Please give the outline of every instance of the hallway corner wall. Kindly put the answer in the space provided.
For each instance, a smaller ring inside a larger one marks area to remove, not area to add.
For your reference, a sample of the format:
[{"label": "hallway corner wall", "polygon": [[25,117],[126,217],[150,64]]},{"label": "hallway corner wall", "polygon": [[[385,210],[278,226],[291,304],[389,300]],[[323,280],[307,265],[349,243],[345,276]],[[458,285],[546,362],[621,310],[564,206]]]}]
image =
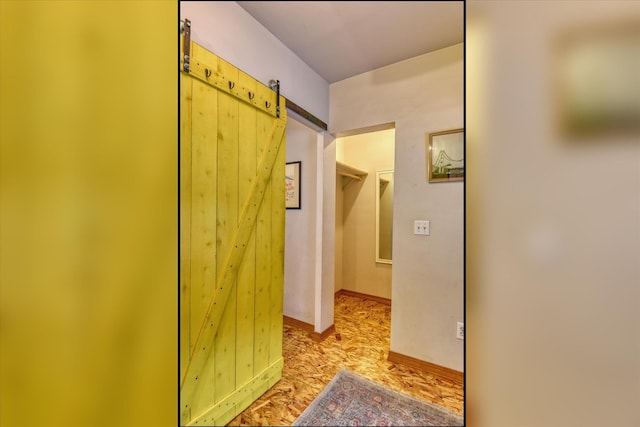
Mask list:
[{"label": "hallway corner wall", "polygon": [[[335,134],[391,122],[395,122],[395,175],[393,225],[393,245],[391,351],[459,371],[464,371],[464,341],[455,338],[456,322],[464,320],[464,198],[464,182],[434,183],[426,182],[426,140],[431,132],[464,127],[464,44],[457,44],[347,79],[330,85],[330,131]],[[414,220],[431,220],[431,236],[417,236],[412,233]]]}]

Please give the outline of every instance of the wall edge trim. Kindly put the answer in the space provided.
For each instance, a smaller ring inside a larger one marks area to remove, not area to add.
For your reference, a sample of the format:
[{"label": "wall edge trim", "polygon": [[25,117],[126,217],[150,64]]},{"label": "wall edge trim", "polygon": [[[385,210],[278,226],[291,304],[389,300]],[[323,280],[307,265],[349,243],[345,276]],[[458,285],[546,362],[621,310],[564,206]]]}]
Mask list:
[{"label": "wall edge trim", "polygon": [[283,316],[283,320],[284,324],[291,326],[296,327],[310,333],[314,332],[314,327],[312,324],[284,315]]},{"label": "wall edge trim", "polygon": [[283,315],[283,320],[284,324],[298,328],[308,333],[311,338],[316,342],[320,342],[324,340],[333,333],[335,332],[335,324],[330,325],[327,329],[320,333],[315,331],[314,325],[299,320],[285,315]]},{"label": "wall edge trim", "polygon": [[357,292],[343,289],[339,289],[335,294],[335,298],[336,297],[343,295],[369,300],[375,301],[387,305],[391,306],[391,299]]},{"label": "wall edge trim", "polygon": [[424,371],[433,375],[441,377],[459,384],[464,384],[464,372],[457,371],[453,369],[425,361],[409,356],[389,350],[388,358],[387,359],[389,362],[403,364]]}]

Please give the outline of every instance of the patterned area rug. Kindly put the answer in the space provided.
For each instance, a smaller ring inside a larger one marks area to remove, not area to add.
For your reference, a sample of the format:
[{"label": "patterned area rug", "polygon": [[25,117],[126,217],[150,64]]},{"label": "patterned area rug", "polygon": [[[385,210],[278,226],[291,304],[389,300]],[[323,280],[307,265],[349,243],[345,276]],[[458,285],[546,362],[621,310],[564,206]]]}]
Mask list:
[{"label": "patterned area rug", "polygon": [[341,369],[320,394],[292,425],[297,426],[462,426],[464,422],[463,417],[449,410],[394,390],[365,378],[345,369]]}]

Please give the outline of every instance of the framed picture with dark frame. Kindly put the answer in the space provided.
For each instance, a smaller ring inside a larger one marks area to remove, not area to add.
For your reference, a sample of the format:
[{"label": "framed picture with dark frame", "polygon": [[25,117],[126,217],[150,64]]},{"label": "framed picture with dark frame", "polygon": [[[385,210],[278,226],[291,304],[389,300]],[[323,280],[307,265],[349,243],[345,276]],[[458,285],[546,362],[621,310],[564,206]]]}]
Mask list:
[{"label": "framed picture with dark frame", "polygon": [[427,144],[427,178],[428,182],[441,182],[464,181],[465,170],[464,163],[464,129],[453,129],[429,134]]},{"label": "framed picture with dark frame", "polygon": [[285,176],[286,200],[286,209],[301,209],[301,161],[292,162],[286,163]]}]

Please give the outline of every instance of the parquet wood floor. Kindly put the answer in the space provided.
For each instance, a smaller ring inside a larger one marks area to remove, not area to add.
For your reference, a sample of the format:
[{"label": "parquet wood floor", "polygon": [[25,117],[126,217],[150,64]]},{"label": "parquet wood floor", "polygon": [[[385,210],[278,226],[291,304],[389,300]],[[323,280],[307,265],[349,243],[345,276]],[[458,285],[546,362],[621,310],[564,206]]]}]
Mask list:
[{"label": "parquet wood floor", "polygon": [[390,339],[390,323],[391,307],[377,302],[340,294],[336,299],[334,319],[336,332],[320,343],[313,341],[306,331],[284,324],[284,339],[283,344],[284,366],[281,380],[244,411],[230,422],[228,426],[286,426],[291,424],[325,387],[341,367],[350,370],[394,389],[463,414],[463,384],[456,383],[407,366],[387,361]]}]

